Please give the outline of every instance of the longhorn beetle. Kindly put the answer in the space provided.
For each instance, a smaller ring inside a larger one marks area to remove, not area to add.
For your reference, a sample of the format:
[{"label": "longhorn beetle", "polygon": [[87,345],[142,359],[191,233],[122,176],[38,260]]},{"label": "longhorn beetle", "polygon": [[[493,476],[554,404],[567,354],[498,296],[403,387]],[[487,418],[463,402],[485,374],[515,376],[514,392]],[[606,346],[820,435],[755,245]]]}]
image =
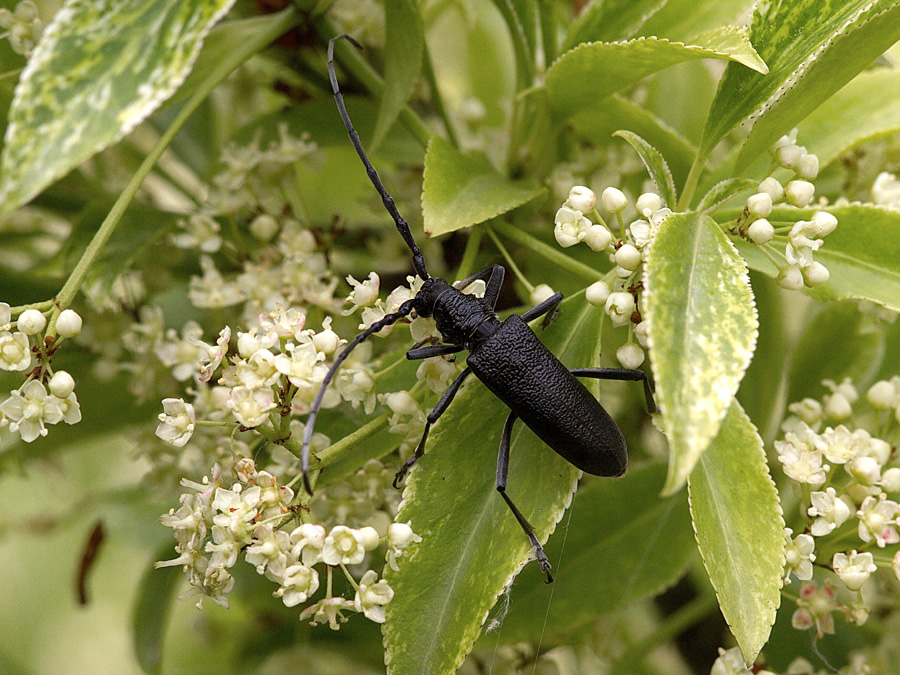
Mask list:
[{"label": "longhorn beetle", "polygon": [[[325,376],[310,411],[302,444],[302,470],[305,489],[312,494],[308,476],[310,440],[326,388],[350,353],[367,338],[407,316],[433,317],[445,343],[411,348],[405,356],[411,360],[447,355],[467,350],[466,368],[458,375],[429,414],[420,443],[395,476],[394,488],[423,454],[429,430],[449,406],[465,380],[472,373],[511,410],[501,433],[495,486],[531,542],[535,557],[551,583],[550,564],[531,526],[506,493],[511,433],[515,421],[520,418],[538,437],[577,468],[592,475],[619,476],[626,470],[627,450],[623,435],[613,420],[577,377],[616,380],[642,381],[649,413],[657,410],[646,374],[640,370],[617,368],[566,368],[538,339],[526,323],[554,312],[564,297],[558,292],[520,316],[514,314],[501,321],[494,310],[506,269],[495,264],[454,285],[427,273],[424,257],[415,242],[408,225],[397,210],[365,152],[348,115],[335,75],[333,54],[335,41],[344,37],[360,50],[361,46],[347,34],[329,40],[327,68],[336,104],[352,143],[384,205],[411,252],[415,271],[425,282],[416,295],[357,335],[341,352]],[[483,299],[461,292],[473,281],[488,278]]]}]

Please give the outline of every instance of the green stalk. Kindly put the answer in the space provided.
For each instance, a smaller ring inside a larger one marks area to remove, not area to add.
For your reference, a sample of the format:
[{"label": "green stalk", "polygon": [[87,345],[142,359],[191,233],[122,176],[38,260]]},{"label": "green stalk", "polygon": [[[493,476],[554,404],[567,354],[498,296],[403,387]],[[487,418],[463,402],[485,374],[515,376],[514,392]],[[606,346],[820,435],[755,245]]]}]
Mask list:
[{"label": "green stalk", "polygon": [[438,114],[442,121],[449,140],[454,147],[459,148],[459,141],[443,101],[434,70],[426,39],[424,46],[423,55],[423,69],[431,94],[432,102]]},{"label": "green stalk", "polygon": [[[342,66],[372,94],[376,97],[381,98],[384,87],[384,81],[365,59],[361,51],[344,40],[335,43],[335,53]],[[422,120],[407,104],[401,110],[398,118],[417,139],[426,148],[432,133]],[[325,43],[337,35],[337,31],[331,21],[325,15],[316,18],[314,25],[318,33]]]},{"label": "green stalk", "polygon": [[234,50],[216,68],[184,105],[176,118],[144,160],[115,203],[93,238],[70,276],[57,296],[57,305],[60,310],[70,306],[79,290],[88,272],[112,234],[138,190],[156,162],[191,115],[217,85],[251,56],[266,47],[274,40],[299,23],[300,16],[292,7],[281,12],[281,19],[243,44],[236,44]]},{"label": "green stalk", "polygon": [[492,222],[492,226],[501,236],[518,244],[558,266],[584,278],[593,281],[603,278],[603,272],[577,261],[558,250],[540,241],[531,235],[515,227],[504,221],[498,219]]}]

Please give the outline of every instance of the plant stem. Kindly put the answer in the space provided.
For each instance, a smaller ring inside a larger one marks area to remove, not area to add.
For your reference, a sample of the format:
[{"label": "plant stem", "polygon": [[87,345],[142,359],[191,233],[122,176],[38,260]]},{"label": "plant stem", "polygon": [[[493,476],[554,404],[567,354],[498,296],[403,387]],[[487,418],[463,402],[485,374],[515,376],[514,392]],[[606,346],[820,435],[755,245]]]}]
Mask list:
[{"label": "plant stem", "polygon": [[525,286],[529,293],[533,292],[534,287],[523,274],[506,248],[499,239],[488,223],[485,228],[489,236],[496,246],[506,262],[508,266],[519,281]]},{"label": "plant stem", "polygon": [[443,101],[434,70],[428,47],[427,39],[424,44],[423,57],[423,69],[431,94],[432,102],[437,112],[443,123],[448,139],[454,147],[459,148],[459,141]]},{"label": "plant stem", "polygon": [[706,156],[698,152],[695,157],[681,195],[678,201],[676,210],[682,212],[686,210],[691,202],[705,164]]},{"label": "plant stem", "polygon": [[462,259],[457,272],[457,278],[462,279],[467,278],[473,272],[476,259],[482,238],[482,228],[470,228],[468,237]]}]

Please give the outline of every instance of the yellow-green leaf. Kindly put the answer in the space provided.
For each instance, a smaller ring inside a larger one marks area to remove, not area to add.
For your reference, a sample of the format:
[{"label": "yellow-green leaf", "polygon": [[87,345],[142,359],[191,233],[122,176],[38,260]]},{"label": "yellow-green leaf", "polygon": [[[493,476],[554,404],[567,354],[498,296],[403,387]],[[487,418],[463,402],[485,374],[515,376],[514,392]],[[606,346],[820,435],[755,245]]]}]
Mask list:
[{"label": "yellow-green leaf", "polygon": [[5,211],[15,209],[89,157],[123,137],[168,99],[186,78],[209,30],[229,9],[235,0],[69,0],[48,26],[22,74],[11,107],[0,166],[0,203]]},{"label": "yellow-green leaf", "polygon": [[672,214],[662,222],[650,246],[645,272],[644,311],[649,322],[651,365],[656,384],[656,396],[670,449],[669,473],[663,493],[670,494],[681,487],[704,451],[715,436],[736,392],[754,351],[757,334],[757,317],[745,263],[733,245],[711,218],[698,213]]},{"label": "yellow-green leaf", "polygon": [[718,597],[720,608],[748,664],[752,664],[767,640],[780,603],[785,542],[783,518],[775,485],[769,473],[762,441],[752,423],[738,403],[734,400],[715,438],[701,458],[689,481],[689,498],[697,541],[705,567]]},{"label": "yellow-green leaf", "polygon": [[732,60],[764,73],[766,65],[754,54],[749,56],[746,45],[736,44],[735,49],[722,51],[649,37],[621,42],[583,44],[564,54],[549,69],[546,76],[546,85],[549,101],[558,114],[567,117],[582,109],[597,105],[602,98],[623,90],[647,76],[681,62],[698,59],[713,59]]}]

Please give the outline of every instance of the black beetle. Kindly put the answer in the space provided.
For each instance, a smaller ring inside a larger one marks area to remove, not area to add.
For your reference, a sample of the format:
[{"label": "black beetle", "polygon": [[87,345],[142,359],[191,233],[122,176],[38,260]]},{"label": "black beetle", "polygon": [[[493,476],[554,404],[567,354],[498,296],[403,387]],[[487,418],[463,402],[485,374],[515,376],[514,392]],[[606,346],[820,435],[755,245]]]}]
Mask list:
[{"label": "black beetle", "polygon": [[[643,382],[648,411],[657,411],[646,374],[640,370],[617,368],[591,368],[567,369],[538,339],[526,322],[554,312],[564,297],[559,292],[520,316],[512,315],[501,321],[493,310],[506,272],[502,266],[496,264],[454,285],[427,274],[424,258],[363,148],[344,105],[335,74],[333,56],[335,41],[344,37],[361,49],[354,39],[343,34],[328,41],[328,71],[337,107],[351,140],[371,180],[413,256],[414,270],[425,281],[416,295],[357,335],[340,353],[326,375],[310,410],[302,445],[302,472],[307,492],[312,493],[308,476],[310,439],[326,388],[353,349],[373,334],[415,312],[417,316],[434,318],[444,344],[415,347],[407,351],[407,359],[423,359],[467,350],[466,367],[449,386],[427,418],[423,436],[414,454],[406,460],[394,479],[395,488],[423,452],[430,428],[448,407],[467,376],[473,374],[511,410],[501,433],[497,471],[496,487],[529,539],[542,569],[552,583],[549,562],[531,526],[506,493],[511,430],[516,419],[520,419],[551,448],[582,471],[597,476],[619,476],[626,470],[627,454],[625,439],[614,421],[577,377]],[[483,299],[463,293],[460,289],[483,277],[488,277]]]}]

